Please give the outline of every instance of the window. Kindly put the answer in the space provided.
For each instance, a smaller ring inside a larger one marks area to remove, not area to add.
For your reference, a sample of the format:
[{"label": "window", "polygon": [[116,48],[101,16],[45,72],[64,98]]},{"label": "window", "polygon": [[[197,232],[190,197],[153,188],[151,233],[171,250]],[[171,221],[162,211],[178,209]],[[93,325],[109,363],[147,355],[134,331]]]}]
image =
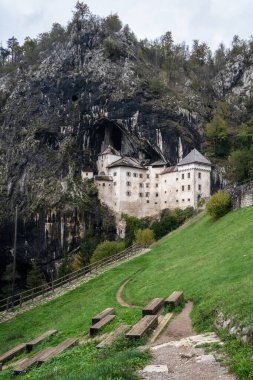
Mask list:
[{"label": "window", "polygon": [[86,176],[88,176],[88,173],[86,171]]},{"label": "window", "polygon": [[178,181],[178,178],[176,178],[176,181]]},{"label": "window", "polygon": [[139,178],[143,178],[143,174],[139,174]]},{"label": "window", "polygon": [[178,189],[176,189],[176,192],[178,192]]},{"label": "window", "polygon": [[182,179],[184,179],[184,174],[182,174]]},{"label": "window", "polygon": [[167,201],[163,202],[166,203],[167,203]]},{"label": "window", "polygon": [[146,188],[149,188],[150,187],[150,183],[146,183]]},{"label": "window", "polygon": [[201,185],[199,183],[198,188],[198,190],[201,191]]},{"label": "window", "polygon": [[147,174],[147,179],[151,178],[150,177],[150,174]]},{"label": "window", "polygon": [[142,182],[141,184],[140,182],[139,187],[142,188],[143,186]]},{"label": "window", "polygon": [[182,186],[182,191],[184,191],[184,186]]},{"label": "window", "polygon": [[187,177],[190,178],[190,173],[189,174],[188,172]]},{"label": "window", "polygon": [[198,173],[198,178],[201,179],[201,172]]},{"label": "window", "polygon": [[131,186],[131,182],[127,181],[126,184],[127,186]]},{"label": "window", "polygon": [[188,202],[190,202],[190,199],[188,197]]},{"label": "window", "polygon": [[154,195],[157,197],[160,195],[157,193]]},{"label": "window", "polygon": [[117,176],[117,172],[115,172],[114,171],[113,176]]},{"label": "window", "polygon": [[188,185],[188,189],[189,191],[191,187],[189,186],[191,185]]},{"label": "window", "polygon": [[175,201],[178,203],[178,200]]},{"label": "window", "polygon": [[139,193],[139,197],[143,197],[143,193]]},{"label": "window", "polygon": [[155,204],[158,204],[156,201]]},{"label": "window", "polygon": [[168,191],[165,191],[165,195],[167,192]]},{"label": "window", "polygon": [[133,173],[133,177],[137,177],[139,175],[137,173]]},{"label": "window", "polygon": [[105,183],[103,183],[102,186],[105,187]]},{"label": "window", "polygon": [[114,186],[118,185],[117,184],[117,182],[114,182]]},{"label": "window", "polygon": [[159,174],[156,174],[155,178],[159,178]]},{"label": "window", "polygon": [[131,176],[131,172],[127,172],[126,175],[130,177]]},{"label": "window", "polygon": [[149,203],[149,200],[147,200],[146,203]]},{"label": "window", "polygon": [[131,196],[131,192],[129,191],[127,191],[126,194],[127,196]]},{"label": "window", "polygon": [[146,192],[145,195],[147,197],[149,197],[150,193],[148,192]]},{"label": "window", "polygon": [[158,185],[157,183],[155,187],[156,187],[157,189]]},{"label": "window", "polygon": [[186,200],[182,199],[183,202]]}]

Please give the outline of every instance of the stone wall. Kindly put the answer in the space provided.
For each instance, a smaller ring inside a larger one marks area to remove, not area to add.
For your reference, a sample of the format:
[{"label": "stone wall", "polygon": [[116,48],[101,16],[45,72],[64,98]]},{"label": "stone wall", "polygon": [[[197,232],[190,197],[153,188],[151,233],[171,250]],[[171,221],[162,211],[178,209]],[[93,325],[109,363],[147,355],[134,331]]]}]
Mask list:
[{"label": "stone wall", "polygon": [[234,209],[248,207],[253,205],[253,181],[249,182],[233,188],[229,188],[228,191],[230,193],[232,200],[232,205]]}]

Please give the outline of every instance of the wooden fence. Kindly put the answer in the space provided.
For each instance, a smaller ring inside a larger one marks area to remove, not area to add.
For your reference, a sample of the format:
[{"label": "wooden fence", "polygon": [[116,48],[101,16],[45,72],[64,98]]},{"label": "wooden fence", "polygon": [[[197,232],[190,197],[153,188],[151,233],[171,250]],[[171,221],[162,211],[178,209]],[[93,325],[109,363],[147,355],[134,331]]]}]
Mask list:
[{"label": "wooden fence", "polygon": [[1,300],[0,301],[0,312],[8,311],[10,309],[17,308],[21,308],[24,303],[26,304],[29,302],[34,302],[37,297],[44,297],[49,294],[54,294],[55,290],[62,287],[67,284],[71,284],[71,283],[79,278],[86,276],[90,274],[95,273],[100,269],[123,259],[128,258],[138,253],[144,249],[148,247],[146,246],[132,245],[134,246],[129,247],[115,255],[111,256],[89,265],[82,268],[52,281],[32,289],[27,290]]}]

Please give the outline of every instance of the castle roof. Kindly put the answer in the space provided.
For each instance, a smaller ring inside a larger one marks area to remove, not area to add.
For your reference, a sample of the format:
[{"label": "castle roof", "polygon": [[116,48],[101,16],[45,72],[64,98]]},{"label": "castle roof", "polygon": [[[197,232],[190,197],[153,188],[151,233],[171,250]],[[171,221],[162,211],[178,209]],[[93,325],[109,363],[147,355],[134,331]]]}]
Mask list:
[{"label": "castle roof", "polygon": [[188,164],[195,163],[199,163],[199,164],[211,166],[211,162],[205,157],[196,149],[193,149],[192,151],[177,164],[177,166],[187,165]]},{"label": "castle roof", "polygon": [[159,174],[161,175],[169,173],[176,172],[177,170],[177,166],[171,166],[166,168]]},{"label": "castle roof", "polygon": [[120,153],[110,145],[108,145],[108,147],[101,153],[98,155],[104,155],[108,154],[121,156],[120,155]]},{"label": "castle roof", "polygon": [[167,161],[166,163],[165,161],[161,159],[162,160],[158,160],[156,161],[151,164],[152,167],[158,167],[167,165]]},{"label": "castle roof", "polygon": [[119,167],[132,167],[134,168],[146,170],[146,168],[142,166],[138,160],[134,158],[128,157],[124,157],[120,159],[107,166],[108,168]]}]

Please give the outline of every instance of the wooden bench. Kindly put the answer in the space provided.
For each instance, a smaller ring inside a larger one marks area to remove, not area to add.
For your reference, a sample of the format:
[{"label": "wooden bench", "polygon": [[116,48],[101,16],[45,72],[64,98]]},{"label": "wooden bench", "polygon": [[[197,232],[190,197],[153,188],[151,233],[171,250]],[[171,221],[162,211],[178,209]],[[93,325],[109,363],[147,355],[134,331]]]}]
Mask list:
[{"label": "wooden bench", "polygon": [[31,341],[26,344],[26,350],[30,352],[33,348],[33,347],[41,342],[48,337],[53,335],[58,331],[56,330],[50,330],[37,337]]},{"label": "wooden bench", "polygon": [[145,316],[133,326],[131,330],[124,335],[128,338],[139,339],[147,333],[153,328],[157,326],[158,324],[158,315],[147,315]]},{"label": "wooden bench", "polygon": [[13,358],[14,356],[22,351],[26,348],[26,343],[22,343],[18,345],[5,353],[0,356],[0,363],[2,363],[2,364]]},{"label": "wooden bench", "polygon": [[165,307],[168,306],[170,306],[172,310],[173,309],[182,303],[184,299],[183,292],[181,291],[175,291],[166,299],[165,300]]},{"label": "wooden bench", "polygon": [[115,314],[115,312],[114,308],[108,308],[104,310],[98,314],[94,317],[92,319],[92,325],[96,324],[97,323],[101,320],[108,315]]},{"label": "wooden bench", "polygon": [[115,315],[110,314],[108,315],[107,315],[102,319],[98,322],[90,327],[90,336],[94,336],[95,335],[100,331],[102,327],[106,325],[110,322],[115,318]]},{"label": "wooden bench", "polygon": [[158,311],[164,307],[164,299],[162,298],[155,298],[147,305],[143,308],[142,313],[143,316],[148,315],[153,315],[157,314]]},{"label": "wooden bench", "polygon": [[127,325],[123,324],[109,334],[108,335],[105,339],[96,346],[97,349],[102,349],[109,345],[117,338],[124,333],[129,329],[130,329],[130,325]]},{"label": "wooden bench", "polygon": [[40,364],[45,362],[72,346],[76,343],[78,339],[76,338],[71,338],[66,340],[57,346],[56,347],[52,347],[46,348],[31,357],[28,358],[19,363],[16,367],[14,367],[12,371],[12,375],[17,375],[23,372],[32,366],[36,364]]}]

